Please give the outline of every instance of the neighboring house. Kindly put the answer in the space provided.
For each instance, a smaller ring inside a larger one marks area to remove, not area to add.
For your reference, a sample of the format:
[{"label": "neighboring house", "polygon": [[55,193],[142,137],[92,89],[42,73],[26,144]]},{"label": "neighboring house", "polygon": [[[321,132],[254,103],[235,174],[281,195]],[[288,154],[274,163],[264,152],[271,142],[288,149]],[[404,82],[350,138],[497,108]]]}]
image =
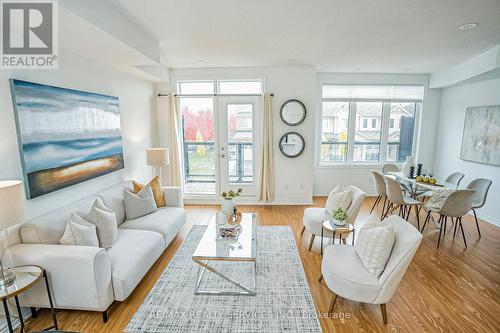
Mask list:
[{"label": "neighboring house", "polygon": [[[363,103],[362,105],[358,104],[356,111],[355,143],[353,161],[371,161],[375,162],[379,160],[380,140],[382,120],[381,118],[382,112],[380,103]],[[345,160],[345,144],[338,144],[347,141],[348,131],[349,103],[333,103],[324,105],[322,127],[323,125],[323,135],[322,142],[327,143],[322,150],[322,155],[330,154],[329,161],[340,161]],[[412,123],[415,107],[415,103],[393,103],[390,113],[389,126],[389,135],[388,142],[389,144],[387,161],[397,161],[400,149],[399,144],[401,140],[401,127],[404,119],[411,119]],[[413,126],[411,126],[411,131],[413,134]]]}]

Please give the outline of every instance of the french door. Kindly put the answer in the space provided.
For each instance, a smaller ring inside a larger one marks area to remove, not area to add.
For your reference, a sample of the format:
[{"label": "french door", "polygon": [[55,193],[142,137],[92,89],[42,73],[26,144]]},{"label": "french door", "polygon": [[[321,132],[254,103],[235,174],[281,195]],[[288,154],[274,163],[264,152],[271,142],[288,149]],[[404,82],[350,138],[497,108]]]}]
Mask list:
[{"label": "french door", "polygon": [[258,173],[258,160],[260,148],[260,131],[259,127],[260,105],[258,96],[245,96],[235,96],[179,97],[179,105],[182,116],[184,177],[184,191],[186,196],[207,197],[218,197],[220,192],[234,189],[243,188],[243,196],[255,196]]}]

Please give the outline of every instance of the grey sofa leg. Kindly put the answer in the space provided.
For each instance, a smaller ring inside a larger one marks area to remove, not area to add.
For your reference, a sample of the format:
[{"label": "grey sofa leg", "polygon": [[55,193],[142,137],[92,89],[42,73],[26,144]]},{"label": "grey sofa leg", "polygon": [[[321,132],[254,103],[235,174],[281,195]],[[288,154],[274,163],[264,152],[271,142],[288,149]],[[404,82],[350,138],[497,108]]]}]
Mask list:
[{"label": "grey sofa leg", "polygon": [[108,313],[107,311],[109,310],[106,310],[102,312],[102,319],[103,323],[107,323],[108,321]]}]

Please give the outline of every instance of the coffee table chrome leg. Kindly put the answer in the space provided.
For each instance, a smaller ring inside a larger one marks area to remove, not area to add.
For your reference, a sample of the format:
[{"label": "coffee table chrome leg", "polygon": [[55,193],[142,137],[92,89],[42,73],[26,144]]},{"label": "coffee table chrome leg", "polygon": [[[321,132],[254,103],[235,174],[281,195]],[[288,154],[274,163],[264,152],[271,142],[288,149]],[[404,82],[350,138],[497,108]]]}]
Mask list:
[{"label": "coffee table chrome leg", "polygon": [[17,310],[20,323],[20,333],[23,333],[24,331],[24,321],[23,319],[21,310],[19,302],[17,295],[15,296],[14,297],[15,301]]},{"label": "coffee table chrome leg", "polygon": [[52,319],[54,324],[54,329],[57,330],[58,330],[58,326],[55,309],[53,303],[51,292],[47,276],[47,274],[46,270],[43,270],[43,276],[45,281],[46,289],[48,296],[49,303],[51,312]]},{"label": "coffee table chrome leg", "polygon": [[[238,292],[210,291],[202,290],[198,290],[201,282],[201,275],[197,281],[195,291],[195,295],[243,295],[256,296],[256,291],[251,289],[239,282],[223,274],[214,268],[210,266],[205,262],[198,260],[193,260],[207,270],[215,274],[243,290]],[[256,262],[254,262],[255,290],[256,288]]]},{"label": "coffee table chrome leg", "polygon": [[2,299],[4,311],[8,327],[10,333],[13,333],[13,330],[10,315],[6,299],[4,299],[6,298]]}]

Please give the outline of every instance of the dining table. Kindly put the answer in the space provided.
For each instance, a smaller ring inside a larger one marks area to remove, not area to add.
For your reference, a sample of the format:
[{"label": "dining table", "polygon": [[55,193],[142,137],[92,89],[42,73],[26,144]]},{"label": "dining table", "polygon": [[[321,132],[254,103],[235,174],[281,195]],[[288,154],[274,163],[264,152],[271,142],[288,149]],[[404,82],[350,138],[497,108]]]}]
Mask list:
[{"label": "dining table", "polygon": [[[384,174],[398,181],[402,188],[406,193],[406,195],[410,196],[415,199],[424,196],[431,197],[435,192],[446,193],[443,197],[443,201],[445,197],[454,191],[455,191],[461,188],[456,184],[448,183],[441,179],[437,178],[435,184],[420,182],[415,179],[417,178],[411,178],[406,176],[401,172],[388,172]],[[431,213],[430,219],[435,226],[440,227]],[[423,207],[424,211],[428,211],[425,205]]]}]

